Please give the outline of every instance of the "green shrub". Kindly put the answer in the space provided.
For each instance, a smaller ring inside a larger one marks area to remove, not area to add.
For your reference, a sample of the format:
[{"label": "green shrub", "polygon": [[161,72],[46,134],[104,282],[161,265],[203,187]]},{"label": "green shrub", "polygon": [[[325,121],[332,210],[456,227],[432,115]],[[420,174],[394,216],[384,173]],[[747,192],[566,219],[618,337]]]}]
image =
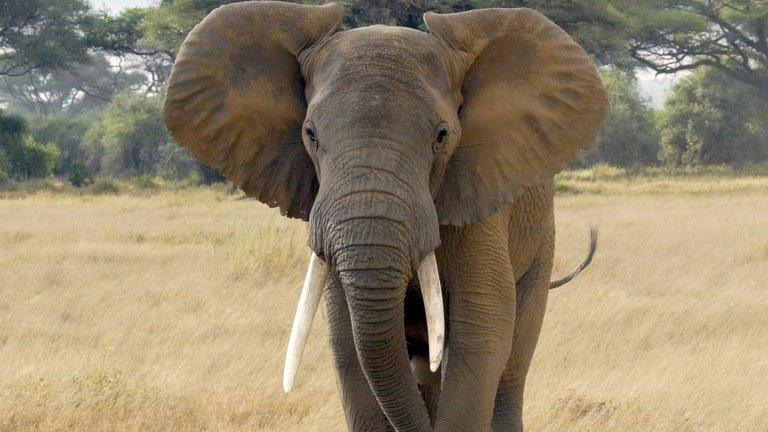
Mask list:
[{"label": "green shrub", "polygon": [[4,170],[0,167],[0,187],[4,186],[10,183],[11,179],[10,175]]},{"label": "green shrub", "polygon": [[1,147],[0,148],[0,172],[4,173],[6,175],[10,178],[11,164],[10,159],[7,155],[6,151]]},{"label": "green shrub", "polygon": [[140,189],[155,189],[159,187],[159,185],[154,177],[149,175],[142,175],[132,179],[131,182],[134,186]]},{"label": "green shrub", "polygon": [[51,176],[59,157],[59,150],[54,144],[39,144],[28,132],[28,126],[26,121],[22,116],[5,114],[0,110],[0,154],[0,169],[12,178],[17,179],[24,179]]},{"label": "green shrub", "polygon": [[87,188],[88,193],[99,195],[115,195],[120,194],[121,190],[117,183],[111,180],[103,178],[94,180],[96,181]]},{"label": "green shrub", "polygon": [[69,173],[67,178],[70,183],[75,187],[80,188],[88,185],[93,183],[93,173],[84,163],[80,162],[75,162],[70,168]]},{"label": "green shrub", "polygon": [[85,134],[93,120],[93,116],[72,116],[60,115],[36,120],[31,127],[31,132],[37,142],[54,143],[60,152],[54,171],[57,176],[68,176],[77,164],[83,165],[86,161],[86,150],[83,143]]},{"label": "green shrub", "polygon": [[15,171],[25,178],[33,178],[48,177],[53,175],[54,169],[58,161],[60,152],[56,145],[51,143],[43,144],[37,143],[32,136],[27,136],[22,147],[21,157]]}]

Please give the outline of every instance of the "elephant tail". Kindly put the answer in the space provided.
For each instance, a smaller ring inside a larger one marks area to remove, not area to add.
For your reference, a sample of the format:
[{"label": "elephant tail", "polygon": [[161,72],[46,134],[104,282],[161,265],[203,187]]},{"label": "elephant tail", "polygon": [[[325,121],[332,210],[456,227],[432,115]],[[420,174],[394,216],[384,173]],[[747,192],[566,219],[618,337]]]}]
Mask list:
[{"label": "elephant tail", "polygon": [[555,289],[568,283],[578,276],[582,271],[588,267],[592,260],[597,247],[598,232],[597,228],[593,226],[590,231],[590,246],[588,254],[582,262],[568,275],[560,279],[550,282],[549,289]]}]

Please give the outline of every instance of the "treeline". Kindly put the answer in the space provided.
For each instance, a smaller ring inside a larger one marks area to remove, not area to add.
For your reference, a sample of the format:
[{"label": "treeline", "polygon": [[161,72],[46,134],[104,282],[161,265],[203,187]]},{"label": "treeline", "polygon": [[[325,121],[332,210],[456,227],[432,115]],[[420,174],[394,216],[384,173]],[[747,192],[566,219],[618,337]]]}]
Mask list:
[{"label": "treeline", "polygon": [[716,69],[701,68],[679,80],[667,96],[663,109],[653,109],[640,93],[635,76],[615,70],[603,70],[601,75],[610,95],[611,109],[607,120],[598,137],[594,150],[582,155],[581,166],[603,163],[626,168],[657,165],[670,166],[726,165],[739,167],[763,164],[768,168],[768,100],[748,85],[735,81]]},{"label": "treeline", "polygon": [[[346,0],[345,28],[379,23],[425,29],[421,17],[426,10],[447,13],[482,7],[531,7],[543,12],[573,35],[601,66],[603,78],[611,96],[612,110],[593,151],[583,153],[579,166],[601,163],[624,167],[723,164],[735,166],[765,164],[768,158],[768,40],[768,11],[763,0],[495,0]],[[210,11],[228,0],[161,0],[157,7],[126,9],[116,16],[91,8],[86,0],[0,0],[0,179],[0,183],[56,175],[82,186],[98,175],[122,177],[151,176],[207,182],[222,179],[216,172],[196,163],[187,152],[172,141],[161,120],[160,107],[165,83],[177,50],[186,33]],[[662,73],[686,72],[668,96],[663,109],[653,109],[640,93],[635,73],[640,67]]]},{"label": "treeline", "polygon": [[212,183],[224,179],[214,170],[197,163],[185,149],[175,144],[166,130],[160,115],[160,96],[146,93],[123,92],[118,94],[105,109],[76,116],[62,114],[29,119],[17,114],[0,113],[0,184],[34,178],[54,176],[65,178],[77,187],[85,186],[93,182],[96,176],[121,177],[150,176],[173,180],[187,180],[197,183]]}]

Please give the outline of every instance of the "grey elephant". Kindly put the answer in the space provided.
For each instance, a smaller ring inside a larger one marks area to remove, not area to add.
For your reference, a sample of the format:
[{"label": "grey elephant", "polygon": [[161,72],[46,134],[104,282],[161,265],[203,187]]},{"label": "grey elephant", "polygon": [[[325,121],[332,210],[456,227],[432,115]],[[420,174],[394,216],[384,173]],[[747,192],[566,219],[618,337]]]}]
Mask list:
[{"label": "grey elephant", "polygon": [[176,140],[202,162],[216,168],[248,194],[290,216],[309,221],[309,246],[313,252],[288,348],[284,384],[290,391],[315,310],[323,296],[336,377],[350,431],[520,431],[524,384],[544,316],[554,252],[553,176],[592,144],[607,112],[607,96],[591,59],[562,29],[530,9],[488,9],[443,15],[428,13],[423,17],[429,32],[397,27],[375,26],[341,31],[343,7],[333,4],[317,6],[251,1],[222,6],[211,13],[188,35],[180,50],[170,78],[163,119]]}]

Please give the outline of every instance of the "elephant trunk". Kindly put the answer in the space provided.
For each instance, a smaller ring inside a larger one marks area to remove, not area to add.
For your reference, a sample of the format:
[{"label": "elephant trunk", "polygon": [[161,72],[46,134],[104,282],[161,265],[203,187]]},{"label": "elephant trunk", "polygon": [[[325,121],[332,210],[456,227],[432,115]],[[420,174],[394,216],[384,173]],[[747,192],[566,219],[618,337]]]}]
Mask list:
[{"label": "elephant trunk", "polygon": [[[364,164],[336,163],[328,166],[344,166],[344,172],[326,177],[327,183],[322,182],[310,219],[309,242],[311,248],[328,263],[345,293],[350,312],[352,334],[361,368],[382,410],[397,431],[425,432],[431,430],[429,418],[411,369],[406,345],[404,322],[404,304],[407,285],[424,258],[430,257],[422,278],[426,281],[433,311],[439,310],[440,315],[433,320],[435,332],[430,333],[436,341],[433,360],[437,363],[442,352],[443,326],[441,293],[432,251],[439,245],[439,227],[426,179],[410,179],[397,173],[422,172],[415,169],[402,171],[402,167],[414,163],[380,141],[370,141],[368,145],[378,148],[377,158]],[[346,156],[351,158],[357,149],[350,149]]]},{"label": "elephant trunk", "polygon": [[404,326],[404,300],[409,274],[397,266],[386,266],[379,264],[392,259],[393,252],[390,248],[381,246],[361,246],[347,249],[344,253],[352,261],[359,263],[367,262],[370,266],[351,264],[343,257],[337,261],[339,279],[345,290],[350,311],[354,342],[362,369],[377,400],[397,432],[409,431],[422,432],[430,430],[430,423],[414,377],[411,371],[406,345]]}]

